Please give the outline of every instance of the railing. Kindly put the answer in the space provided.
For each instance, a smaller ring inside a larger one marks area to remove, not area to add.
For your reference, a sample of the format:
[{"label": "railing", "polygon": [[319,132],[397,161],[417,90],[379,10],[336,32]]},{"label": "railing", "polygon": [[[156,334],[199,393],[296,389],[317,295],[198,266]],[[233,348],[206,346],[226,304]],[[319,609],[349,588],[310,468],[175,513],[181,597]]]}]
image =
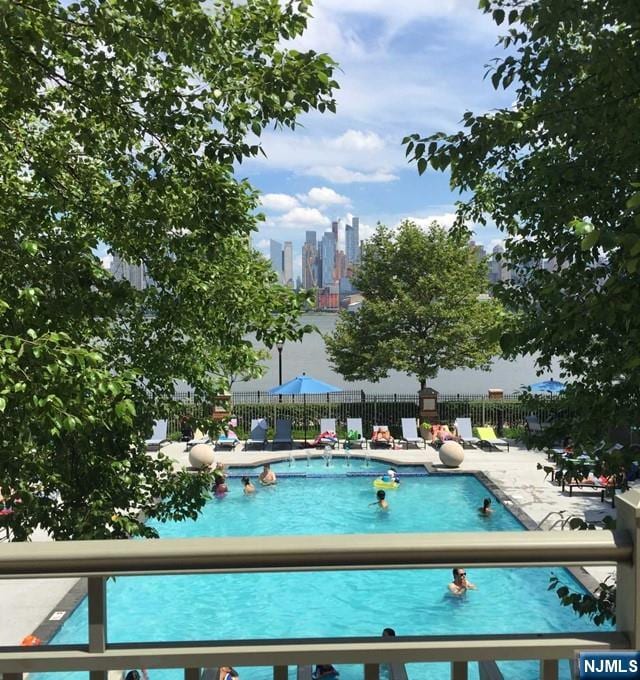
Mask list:
[{"label": "railing", "polygon": [[[466,680],[469,661],[540,659],[540,677],[547,680],[557,679],[559,659],[571,658],[577,650],[640,649],[640,492],[633,490],[617,498],[618,531],[474,533],[291,537],[176,539],[151,541],[99,541],[4,544],[1,548],[0,578],[88,577],[89,641],[86,645],[45,646],[37,648],[0,648],[0,670],[5,680],[20,680],[24,672],[91,670],[91,680],[105,680],[108,670],[128,668],[184,668],[185,680],[198,680],[201,669],[220,665],[247,666],[272,666],[274,680],[287,678],[287,666],[320,663],[362,663],[365,680],[378,680],[380,663],[450,661],[452,680]],[[452,567],[461,564],[472,566],[553,566],[617,565],[617,631],[584,633],[436,636],[387,637],[259,640],[219,640],[108,644],[106,632],[106,578],[117,575],[339,570]]]},{"label": "railing", "polygon": [[[288,395],[280,397],[260,391],[248,392],[233,392],[232,399],[234,414],[239,416],[241,426],[249,424],[252,419],[266,417],[270,419],[281,418],[291,419],[301,430],[305,416],[309,432],[318,426],[320,418],[335,418],[340,426],[346,426],[346,418],[362,418],[364,430],[370,432],[374,424],[384,424],[398,428],[402,418],[419,418],[419,402],[417,392],[376,394],[359,391],[345,391],[337,393],[320,395]],[[489,399],[487,395],[461,394],[439,394],[438,399],[438,412],[440,422],[452,424],[458,417],[470,417],[474,425],[510,426],[514,427],[523,426],[526,415],[536,415],[542,423],[555,413],[560,400],[553,396],[546,397],[536,404],[535,408],[522,402],[518,394],[504,395],[502,399]],[[184,403],[184,412],[200,415],[211,410],[193,402],[193,394],[189,392],[178,392],[175,397]],[[170,432],[178,430],[178,419],[177,415],[170,421]]]}]

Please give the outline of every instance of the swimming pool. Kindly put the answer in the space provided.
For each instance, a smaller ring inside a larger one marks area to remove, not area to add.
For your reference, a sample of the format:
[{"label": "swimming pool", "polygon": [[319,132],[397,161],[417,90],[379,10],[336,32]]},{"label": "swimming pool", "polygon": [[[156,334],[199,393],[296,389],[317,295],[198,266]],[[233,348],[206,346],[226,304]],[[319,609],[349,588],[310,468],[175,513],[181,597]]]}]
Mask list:
[{"label": "swimming pool", "polygon": [[[472,569],[467,573],[479,589],[458,600],[448,596],[449,569],[387,571],[166,576],[119,578],[108,583],[108,633],[110,642],[170,640],[379,635],[384,627],[393,627],[399,635],[426,634],[542,632],[592,629],[592,625],[558,604],[556,595],[547,591],[550,569]],[[210,500],[198,521],[156,526],[163,537],[230,536],[265,536],[276,534],[326,534],[517,530],[523,527],[507,509],[494,501],[495,514],[486,519],[476,512],[488,490],[473,476],[412,476],[400,467],[401,489],[387,491],[390,510],[384,513],[369,505],[376,499],[371,476],[320,475],[281,477],[277,487],[259,488],[254,497],[244,497],[240,479],[230,478],[230,493],[224,498]],[[86,641],[87,609],[84,601],[66,622],[51,643],[60,644]],[[407,666],[411,680],[449,678],[448,664]],[[504,677],[521,679],[537,677],[538,664],[510,663]],[[270,669],[243,669],[242,679],[266,680],[272,676]],[[361,677],[361,669],[341,667],[342,680]],[[178,677],[178,672],[152,671],[152,680]],[[572,580],[568,573],[557,570],[567,582]],[[288,463],[275,467],[283,473]],[[470,677],[476,671],[472,663]]]}]

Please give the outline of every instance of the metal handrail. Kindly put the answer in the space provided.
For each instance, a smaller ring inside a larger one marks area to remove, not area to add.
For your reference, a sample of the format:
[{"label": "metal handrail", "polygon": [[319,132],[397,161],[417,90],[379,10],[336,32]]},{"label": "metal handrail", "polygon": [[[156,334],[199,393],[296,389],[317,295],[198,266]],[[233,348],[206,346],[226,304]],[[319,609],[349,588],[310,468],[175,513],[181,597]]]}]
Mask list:
[{"label": "metal handrail", "polygon": [[144,541],[68,541],[33,543],[11,543],[1,547],[0,578],[109,576],[113,575],[299,571],[452,567],[463,563],[470,566],[574,566],[630,563],[632,558],[632,540],[628,531],[610,532],[537,532],[381,534],[301,536],[245,537],[175,539]]}]

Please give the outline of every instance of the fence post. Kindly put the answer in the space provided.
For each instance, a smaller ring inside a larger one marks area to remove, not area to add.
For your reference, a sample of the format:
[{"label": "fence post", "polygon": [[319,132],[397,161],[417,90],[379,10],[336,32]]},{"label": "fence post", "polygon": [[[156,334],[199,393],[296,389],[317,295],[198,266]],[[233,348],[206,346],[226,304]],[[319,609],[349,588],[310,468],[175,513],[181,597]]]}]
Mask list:
[{"label": "fence post", "polygon": [[616,608],[616,614],[617,630],[624,632],[629,638],[631,649],[640,649],[640,643],[640,491],[633,489],[616,497],[616,508],[617,512],[616,529],[628,532],[631,536],[633,544],[632,559],[630,563],[618,563],[616,578],[617,587]]}]

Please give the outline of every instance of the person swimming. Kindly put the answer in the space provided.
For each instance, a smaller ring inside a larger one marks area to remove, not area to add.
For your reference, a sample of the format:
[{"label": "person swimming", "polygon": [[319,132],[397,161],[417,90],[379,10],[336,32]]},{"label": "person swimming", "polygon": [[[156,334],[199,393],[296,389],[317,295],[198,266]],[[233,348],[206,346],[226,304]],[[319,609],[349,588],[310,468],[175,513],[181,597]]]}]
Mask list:
[{"label": "person swimming", "polygon": [[255,487],[248,476],[244,476],[241,480],[243,487],[243,493],[246,495],[254,494],[256,491]]},{"label": "person swimming", "polygon": [[261,484],[265,486],[272,485],[277,483],[276,473],[271,469],[270,464],[265,463],[262,471],[259,476],[260,485]]},{"label": "person swimming", "polygon": [[467,574],[465,568],[453,568],[453,581],[448,586],[450,593],[456,596],[464,595],[469,590],[475,590],[476,586],[467,580]]},{"label": "person swimming", "polygon": [[491,515],[493,511],[491,507],[491,499],[486,497],[483,501],[483,503],[482,507],[478,508],[478,512],[482,515],[487,516]]},{"label": "person swimming", "polygon": [[377,500],[368,505],[377,505],[380,509],[385,510],[389,510],[389,505],[386,499],[386,494],[383,489],[379,489],[376,494]]}]

